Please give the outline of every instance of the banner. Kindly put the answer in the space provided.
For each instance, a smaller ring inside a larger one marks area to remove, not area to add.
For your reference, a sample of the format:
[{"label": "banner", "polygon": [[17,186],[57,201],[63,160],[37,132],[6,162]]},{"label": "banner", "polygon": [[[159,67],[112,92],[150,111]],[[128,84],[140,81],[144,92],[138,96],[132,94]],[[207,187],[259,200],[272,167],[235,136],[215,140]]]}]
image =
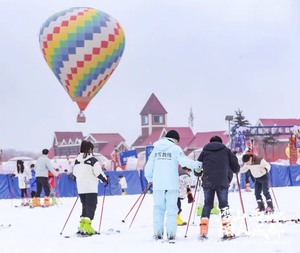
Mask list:
[{"label": "banner", "polygon": [[129,157],[133,157],[137,158],[137,154],[136,150],[130,150],[128,151],[120,152],[120,160],[121,166],[125,166],[127,164],[127,160]]}]

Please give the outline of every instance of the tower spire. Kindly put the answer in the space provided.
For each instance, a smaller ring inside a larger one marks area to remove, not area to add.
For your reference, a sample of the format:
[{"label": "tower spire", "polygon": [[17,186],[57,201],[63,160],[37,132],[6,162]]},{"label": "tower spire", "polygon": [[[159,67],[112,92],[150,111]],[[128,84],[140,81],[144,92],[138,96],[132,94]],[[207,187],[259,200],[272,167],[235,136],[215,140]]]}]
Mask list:
[{"label": "tower spire", "polygon": [[188,117],[189,123],[189,128],[190,126],[193,130],[193,124],[194,118],[192,110],[192,106],[190,109],[189,118]]}]

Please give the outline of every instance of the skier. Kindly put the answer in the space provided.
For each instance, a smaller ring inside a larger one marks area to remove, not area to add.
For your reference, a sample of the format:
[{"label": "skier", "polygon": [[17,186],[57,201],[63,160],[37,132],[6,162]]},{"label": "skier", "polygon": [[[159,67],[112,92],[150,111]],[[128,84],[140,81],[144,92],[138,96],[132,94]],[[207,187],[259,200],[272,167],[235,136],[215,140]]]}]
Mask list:
[{"label": "skier", "polygon": [[19,177],[18,178],[18,185],[21,191],[21,197],[22,199],[21,206],[29,206],[28,189],[29,185],[28,183],[31,178],[31,174],[29,169],[24,166],[24,162],[21,160],[17,160],[17,168],[15,172],[11,175],[11,178],[15,176]]},{"label": "skier", "polygon": [[[214,197],[216,192],[218,198],[219,208],[221,211],[221,219],[222,223],[223,239],[229,239],[235,236],[235,235],[231,229],[231,217],[228,202],[228,189],[234,173],[238,173],[240,168],[237,157],[222,143],[222,139],[218,136],[212,136],[209,143],[204,146],[203,150],[200,154],[198,160],[203,163],[202,187],[204,192],[204,205],[201,216],[200,225],[200,232],[199,239],[207,239],[209,218],[210,218],[210,213],[214,203]],[[200,176],[202,175],[195,170],[195,176]]]},{"label": "skier", "polygon": [[55,191],[56,185],[56,183],[54,175],[49,171],[48,174],[48,181],[50,190],[50,194],[49,196],[51,199],[51,205],[57,205],[56,194],[56,189]]},{"label": "skier", "polygon": [[[242,159],[243,155],[248,154],[252,154],[252,150],[250,147],[246,147],[243,151],[244,152],[233,151],[233,153],[237,156],[240,167],[241,165],[242,167],[243,163]],[[253,183],[255,181],[253,175],[252,177],[251,173],[249,169],[245,174],[245,191],[247,192],[251,192],[250,181],[250,177]],[[234,178],[233,178],[231,186],[229,190],[229,191],[233,192],[238,190],[237,184],[237,180]]]},{"label": "skier", "polygon": [[50,189],[48,183],[48,172],[50,171],[55,175],[53,176],[57,176],[58,174],[53,168],[49,158],[48,157],[49,150],[47,149],[43,149],[42,152],[42,156],[39,157],[36,163],[35,167],[36,171],[36,175],[37,191],[34,198],[33,199],[33,203],[32,203],[34,207],[38,207],[41,206],[40,201],[40,195],[43,187],[45,193],[44,200],[44,206],[49,208],[50,204],[49,199]]},{"label": "skier", "polygon": [[36,166],[33,164],[30,165],[31,175],[31,180],[30,178],[29,183],[30,195],[31,199],[33,199],[36,193],[36,173],[34,167]]},{"label": "skier", "polygon": [[82,205],[82,210],[79,229],[78,233],[92,235],[96,233],[94,229],[91,225],[92,221],[94,217],[97,205],[98,187],[99,179],[104,183],[104,187],[106,187],[108,183],[108,179],[102,170],[99,161],[94,157],[93,153],[94,145],[90,142],[83,140],[81,144],[80,150],[80,154],[77,156],[73,170],[73,176],[75,177],[78,191],[79,195]]},{"label": "skier", "polygon": [[182,150],[177,144],[181,138],[176,130],[171,130],[167,132],[166,136],[155,142],[154,147],[145,166],[145,174],[149,187],[153,182],[153,199],[154,203],[153,214],[153,219],[154,239],[159,240],[163,239],[164,233],[164,226],[165,214],[166,216],[166,235],[170,243],[174,244],[177,230],[177,226],[176,217],[178,210],[177,204],[179,184],[179,180],[178,165],[179,165],[193,169],[199,168],[202,163],[198,161],[195,161],[187,157]]},{"label": "skier", "polygon": [[[254,187],[255,193],[255,197],[258,205],[256,209],[256,211],[260,212],[265,211],[266,213],[270,213],[274,212],[274,209],[271,196],[269,190],[269,176],[268,172],[270,171],[271,167],[271,165],[264,159],[263,158],[253,154],[247,154],[243,155],[242,160],[244,164],[241,168],[240,172],[243,173],[247,172],[250,169],[251,173],[255,179],[255,183]],[[266,199],[267,204],[267,208],[266,209],[261,195],[262,191]]]},{"label": "skier", "polygon": [[177,221],[177,225],[179,226],[183,226],[187,224],[187,223],[182,220],[180,216],[180,214],[182,211],[181,204],[181,200],[184,200],[187,195],[188,203],[193,203],[194,199],[190,187],[192,183],[192,178],[190,175],[190,174],[192,170],[191,169],[186,167],[182,167],[179,171],[179,187],[177,204],[178,208]]},{"label": "skier", "polygon": [[127,186],[127,182],[126,178],[122,175],[120,175],[118,176],[119,182],[119,186],[121,193],[121,195],[124,195],[122,196],[126,195]]}]

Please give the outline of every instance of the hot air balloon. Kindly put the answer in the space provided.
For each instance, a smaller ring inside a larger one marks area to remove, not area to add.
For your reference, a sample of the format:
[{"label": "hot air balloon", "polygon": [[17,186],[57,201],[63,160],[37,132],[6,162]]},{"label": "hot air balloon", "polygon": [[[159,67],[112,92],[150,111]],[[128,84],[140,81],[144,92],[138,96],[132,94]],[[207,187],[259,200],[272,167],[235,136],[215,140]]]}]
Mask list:
[{"label": "hot air balloon", "polygon": [[43,24],[40,30],[39,41],[44,58],[56,77],[67,92],[73,101],[77,103],[80,111],[77,117],[77,122],[85,122],[84,111],[93,98],[105,84],[116,68],[122,56],[125,45],[125,39],[124,32],[118,21],[104,12],[88,7],[74,7],[55,14],[48,18]]}]

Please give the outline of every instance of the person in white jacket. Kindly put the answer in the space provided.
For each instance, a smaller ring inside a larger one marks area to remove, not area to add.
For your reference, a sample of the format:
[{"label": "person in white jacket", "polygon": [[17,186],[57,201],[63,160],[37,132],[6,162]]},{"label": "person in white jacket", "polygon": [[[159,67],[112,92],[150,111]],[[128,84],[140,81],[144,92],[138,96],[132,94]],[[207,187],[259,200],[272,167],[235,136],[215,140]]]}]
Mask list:
[{"label": "person in white jacket", "polygon": [[[255,183],[254,187],[255,191],[255,195],[258,206],[256,210],[259,212],[264,211],[268,213],[273,213],[274,209],[270,192],[269,191],[269,172],[271,168],[271,165],[264,159],[263,158],[253,154],[244,154],[242,158],[242,160],[244,164],[240,169],[240,173],[246,173],[249,169],[251,173],[255,179]],[[266,209],[261,195],[262,191],[266,199],[267,204],[267,208]]]},{"label": "person in white jacket", "polygon": [[18,185],[21,191],[21,197],[22,201],[21,206],[29,206],[29,202],[28,191],[29,185],[28,183],[31,178],[31,174],[30,169],[24,166],[24,162],[21,160],[17,160],[17,168],[15,172],[11,175],[11,177],[16,176],[18,177]]},{"label": "person in white jacket", "polygon": [[106,184],[103,186],[106,187],[108,183],[108,179],[102,170],[99,162],[93,155],[93,151],[94,147],[92,143],[88,141],[83,140],[81,144],[80,150],[80,154],[77,156],[73,170],[73,174],[76,180],[77,188],[78,192],[82,205],[82,210],[79,229],[79,233],[92,235],[96,233],[91,224],[94,217],[97,205],[98,187],[99,179]]},{"label": "person in white jacket", "polygon": [[188,202],[188,204],[193,203],[194,201],[193,195],[191,190],[191,186],[193,183],[193,179],[190,174],[191,174],[192,169],[186,167],[182,167],[179,171],[179,182],[178,199],[177,203],[178,209],[177,220],[177,224],[178,226],[182,226],[187,225],[187,223],[183,221],[180,215],[182,211],[182,205],[181,201],[185,199],[187,196]]},{"label": "person in white jacket", "polygon": [[149,184],[153,184],[153,199],[154,203],[153,214],[153,219],[154,239],[157,240],[163,239],[164,233],[164,226],[165,214],[166,216],[166,235],[170,243],[174,244],[177,230],[177,217],[178,209],[177,204],[179,184],[179,175],[178,168],[179,166],[194,169],[201,167],[202,163],[198,161],[195,161],[187,157],[182,150],[177,144],[180,139],[178,132],[174,130],[171,130],[167,132],[166,136],[155,142],[154,147],[145,166],[145,176]]}]

